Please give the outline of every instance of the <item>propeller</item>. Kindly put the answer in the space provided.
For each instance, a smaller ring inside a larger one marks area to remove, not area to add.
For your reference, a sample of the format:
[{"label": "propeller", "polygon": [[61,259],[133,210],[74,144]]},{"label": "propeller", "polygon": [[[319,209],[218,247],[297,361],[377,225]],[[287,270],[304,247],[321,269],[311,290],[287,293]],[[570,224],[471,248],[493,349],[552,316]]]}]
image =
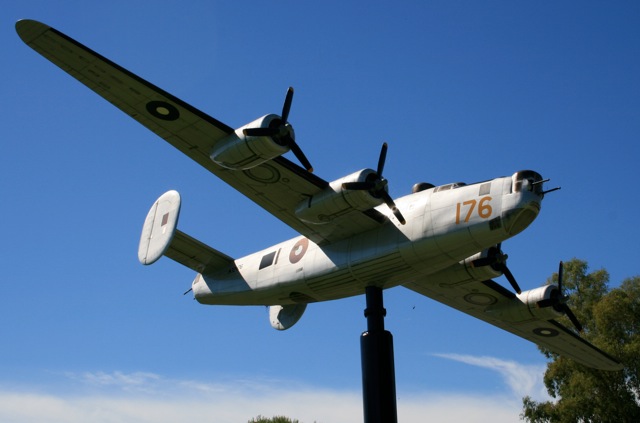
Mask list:
[{"label": "propeller", "polygon": [[387,191],[388,181],[382,175],[386,159],[388,146],[385,141],[382,146],[376,172],[368,176],[366,181],[360,182],[347,182],[342,184],[342,188],[346,190],[360,190],[369,191],[370,194],[377,198],[382,198],[383,200],[391,210],[400,223],[403,225],[407,223],[402,214],[396,206],[393,200]]},{"label": "propeller", "polygon": [[557,311],[565,314],[580,333],[583,328],[575,315],[566,303],[570,297],[563,295],[562,285],[563,279],[563,262],[560,260],[558,274],[558,289],[553,291],[549,299],[542,300],[537,303],[537,306],[542,308],[551,306]]},{"label": "propeller", "polygon": [[496,246],[491,248],[487,256],[473,261],[473,265],[477,267],[488,265],[493,269],[502,273],[509,282],[516,293],[519,294],[522,292],[515,278],[507,266],[506,262],[509,256],[501,251],[501,242]]},{"label": "propeller", "polygon": [[518,284],[513,275],[510,271],[506,265],[506,262],[500,262],[495,264],[494,266],[494,270],[495,269],[502,272],[503,274],[507,279],[517,294],[521,294],[521,289]]},{"label": "propeller", "polygon": [[264,128],[247,128],[243,130],[244,135],[258,137],[272,137],[278,144],[288,146],[293,153],[307,171],[313,172],[313,168],[308,160],[298,145],[295,141],[292,128],[288,121],[288,118],[292,103],[294,91],[293,87],[288,88],[280,119],[273,119],[268,127]]}]

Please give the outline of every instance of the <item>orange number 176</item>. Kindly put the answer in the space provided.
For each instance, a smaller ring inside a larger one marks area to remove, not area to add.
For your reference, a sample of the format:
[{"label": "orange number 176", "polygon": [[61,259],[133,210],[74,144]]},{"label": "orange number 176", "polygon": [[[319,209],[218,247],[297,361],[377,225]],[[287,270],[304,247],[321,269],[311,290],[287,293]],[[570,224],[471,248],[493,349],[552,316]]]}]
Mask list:
[{"label": "orange number 176", "polygon": [[464,217],[464,223],[469,222],[469,221],[473,215],[477,204],[477,213],[480,218],[485,219],[489,218],[492,213],[492,206],[487,202],[490,202],[492,198],[489,196],[485,196],[478,201],[474,199],[462,202],[456,203],[456,224],[461,224],[461,219],[462,211],[463,207],[468,208]]}]

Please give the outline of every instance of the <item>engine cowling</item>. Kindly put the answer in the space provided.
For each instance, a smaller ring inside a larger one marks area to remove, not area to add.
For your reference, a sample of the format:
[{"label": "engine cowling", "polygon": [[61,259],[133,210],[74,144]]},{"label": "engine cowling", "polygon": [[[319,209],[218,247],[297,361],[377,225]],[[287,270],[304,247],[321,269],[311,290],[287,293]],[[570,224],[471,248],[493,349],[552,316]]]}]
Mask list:
[{"label": "engine cowling", "polygon": [[475,280],[481,281],[496,278],[502,275],[504,273],[496,269],[491,264],[497,254],[501,254],[498,247],[491,247],[473,255],[460,262],[464,267],[465,271]]},{"label": "engine cowling", "polygon": [[[245,170],[250,169],[275,158],[289,151],[290,147],[278,137],[266,136],[249,136],[244,134],[244,130],[250,128],[268,128],[275,124],[280,124],[281,120],[280,117],[274,114],[269,114],[258,119],[234,131],[234,132],[218,142],[210,155],[211,160],[219,165],[229,169],[238,170]],[[288,136],[294,137],[293,129],[288,125]]]},{"label": "engine cowling", "polygon": [[364,190],[348,190],[343,188],[343,183],[356,182],[364,182],[373,175],[377,175],[375,171],[371,169],[364,169],[334,181],[330,183],[326,189],[319,193],[300,203],[297,207],[295,212],[297,217],[306,222],[316,224],[323,224],[356,210],[361,211],[367,210],[377,206],[383,203],[383,199],[372,195],[371,192]]},{"label": "engine cowling", "polygon": [[491,309],[490,313],[495,314],[505,320],[517,322],[527,320],[533,317],[544,320],[556,318],[565,314],[552,306],[540,306],[540,304],[558,296],[560,292],[556,285],[547,285],[530,290],[525,291],[517,295],[517,299],[528,307],[524,308],[516,302],[503,303],[499,306]]}]

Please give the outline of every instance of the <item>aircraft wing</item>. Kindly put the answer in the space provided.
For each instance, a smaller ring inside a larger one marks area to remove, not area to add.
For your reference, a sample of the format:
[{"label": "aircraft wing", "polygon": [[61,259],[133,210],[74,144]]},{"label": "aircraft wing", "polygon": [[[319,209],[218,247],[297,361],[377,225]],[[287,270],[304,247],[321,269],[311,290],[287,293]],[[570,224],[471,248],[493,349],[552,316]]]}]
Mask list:
[{"label": "aircraft wing", "polygon": [[141,78],[53,28],[34,20],[22,20],[17,22],[16,29],[22,40],[36,51],[185,154],[304,236],[319,244],[336,240],[377,227],[385,218],[374,210],[364,213],[353,213],[346,219],[321,225],[307,224],[294,215],[296,206],[327,187],[327,182],[281,156],[248,170],[231,170],[221,167],[210,159],[210,154],[218,142],[235,131],[230,127]]},{"label": "aircraft wing", "polygon": [[532,314],[527,304],[521,300],[526,292],[518,296],[492,280],[482,281],[469,281],[461,283],[436,283],[432,280],[425,280],[403,285],[407,288],[445,304],[530,341],[563,356],[568,357],[586,366],[603,370],[619,370],[623,367],[618,361],[580,337],[574,332],[553,319],[541,318]]}]

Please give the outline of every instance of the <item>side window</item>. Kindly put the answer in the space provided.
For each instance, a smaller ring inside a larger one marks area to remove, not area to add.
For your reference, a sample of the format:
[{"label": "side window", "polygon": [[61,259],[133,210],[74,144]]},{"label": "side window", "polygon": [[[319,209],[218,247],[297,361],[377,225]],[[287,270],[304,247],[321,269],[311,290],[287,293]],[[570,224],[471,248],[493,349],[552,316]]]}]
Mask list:
[{"label": "side window", "polygon": [[269,253],[262,257],[259,267],[259,270],[263,269],[270,266],[274,263],[274,261],[277,251],[274,251]]}]

